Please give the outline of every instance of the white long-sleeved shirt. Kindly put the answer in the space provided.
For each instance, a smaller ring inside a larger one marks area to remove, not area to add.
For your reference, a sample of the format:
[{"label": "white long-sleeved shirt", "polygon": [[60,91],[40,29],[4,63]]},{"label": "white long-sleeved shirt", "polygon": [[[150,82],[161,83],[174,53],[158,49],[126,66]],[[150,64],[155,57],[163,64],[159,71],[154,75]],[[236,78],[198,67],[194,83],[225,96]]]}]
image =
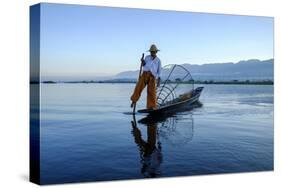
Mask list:
[{"label": "white long-sleeved shirt", "polygon": [[160,76],[161,74],[161,60],[157,57],[156,56],[153,60],[153,57],[151,55],[147,55],[144,60],[145,61],[145,65],[143,67],[143,71],[150,71],[157,80]]}]

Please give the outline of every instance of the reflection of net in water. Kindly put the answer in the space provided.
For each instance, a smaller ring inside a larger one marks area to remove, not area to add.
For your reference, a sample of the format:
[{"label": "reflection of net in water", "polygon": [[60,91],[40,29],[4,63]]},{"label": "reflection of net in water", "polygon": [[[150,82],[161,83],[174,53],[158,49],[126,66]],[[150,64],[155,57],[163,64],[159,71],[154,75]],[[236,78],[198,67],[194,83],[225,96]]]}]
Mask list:
[{"label": "reflection of net in water", "polygon": [[194,88],[194,81],[191,75],[187,69],[180,65],[170,64],[172,65],[167,65],[163,67],[161,80],[163,81],[161,85],[157,90],[157,102],[158,106],[162,106],[171,104],[178,101],[180,99],[187,93],[193,90]]},{"label": "reflection of net in water", "polygon": [[180,118],[176,116],[173,116],[166,119],[166,121],[159,124],[157,133],[159,141],[164,141],[164,140],[168,142],[174,146],[180,146],[185,144],[191,141],[193,137],[193,118],[191,113],[188,117],[184,117]]}]

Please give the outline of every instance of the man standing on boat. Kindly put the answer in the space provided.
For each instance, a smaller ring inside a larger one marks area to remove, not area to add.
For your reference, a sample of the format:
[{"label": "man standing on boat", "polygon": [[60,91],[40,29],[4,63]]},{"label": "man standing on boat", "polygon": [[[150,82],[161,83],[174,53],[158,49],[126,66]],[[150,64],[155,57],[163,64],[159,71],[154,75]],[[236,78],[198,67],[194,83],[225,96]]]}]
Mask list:
[{"label": "man standing on boat", "polygon": [[156,84],[158,88],[160,85],[161,64],[161,63],[160,59],[156,55],[159,50],[156,46],[155,44],[152,44],[149,50],[150,54],[151,55],[147,55],[144,59],[142,56],[141,61],[141,67],[143,67],[143,72],[138,81],[134,90],[134,92],[131,98],[132,103],[131,106],[135,108],[136,103],[139,99],[142,91],[145,87],[147,84],[147,106],[146,104],[147,109],[156,109],[157,107]]}]

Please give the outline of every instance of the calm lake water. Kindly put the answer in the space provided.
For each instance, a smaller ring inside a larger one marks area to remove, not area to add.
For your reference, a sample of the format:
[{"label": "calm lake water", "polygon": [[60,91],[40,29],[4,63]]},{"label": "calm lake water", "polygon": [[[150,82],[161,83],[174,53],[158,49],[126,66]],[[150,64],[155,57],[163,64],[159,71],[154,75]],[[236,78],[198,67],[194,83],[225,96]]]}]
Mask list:
[{"label": "calm lake water", "polygon": [[[132,115],[123,114],[131,111],[129,98],[134,88],[134,84],[41,84],[41,183],[46,184],[87,181],[98,181],[128,179],[156,177],[164,177],[194,175],[222,173],[228,173],[273,170],[273,86],[235,85],[202,85],[205,87],[200,98],[203,106],[189,111],[179,113],[158,122],[141,123],[137,122],[146,116],[137,113],[135,122]],[[145,108],[145,91],[137,108]]]}]

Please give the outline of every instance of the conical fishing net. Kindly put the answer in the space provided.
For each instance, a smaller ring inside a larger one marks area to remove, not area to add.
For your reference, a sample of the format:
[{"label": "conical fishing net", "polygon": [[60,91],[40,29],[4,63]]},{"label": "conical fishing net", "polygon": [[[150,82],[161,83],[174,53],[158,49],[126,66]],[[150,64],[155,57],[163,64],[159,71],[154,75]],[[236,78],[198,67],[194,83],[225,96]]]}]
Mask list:
[{"label": "conical fishing net", "polygon": [[191,97],[191,92],[194,88],[194,81],[189,71],[183,66],[182,65],[170,64],[171,65],[167,65],[162,68],[162,78],[161,76],[162,81],[160,87],[157,88],[157,101],[158,107],[168,105],[185,100],[186,100]]}]

